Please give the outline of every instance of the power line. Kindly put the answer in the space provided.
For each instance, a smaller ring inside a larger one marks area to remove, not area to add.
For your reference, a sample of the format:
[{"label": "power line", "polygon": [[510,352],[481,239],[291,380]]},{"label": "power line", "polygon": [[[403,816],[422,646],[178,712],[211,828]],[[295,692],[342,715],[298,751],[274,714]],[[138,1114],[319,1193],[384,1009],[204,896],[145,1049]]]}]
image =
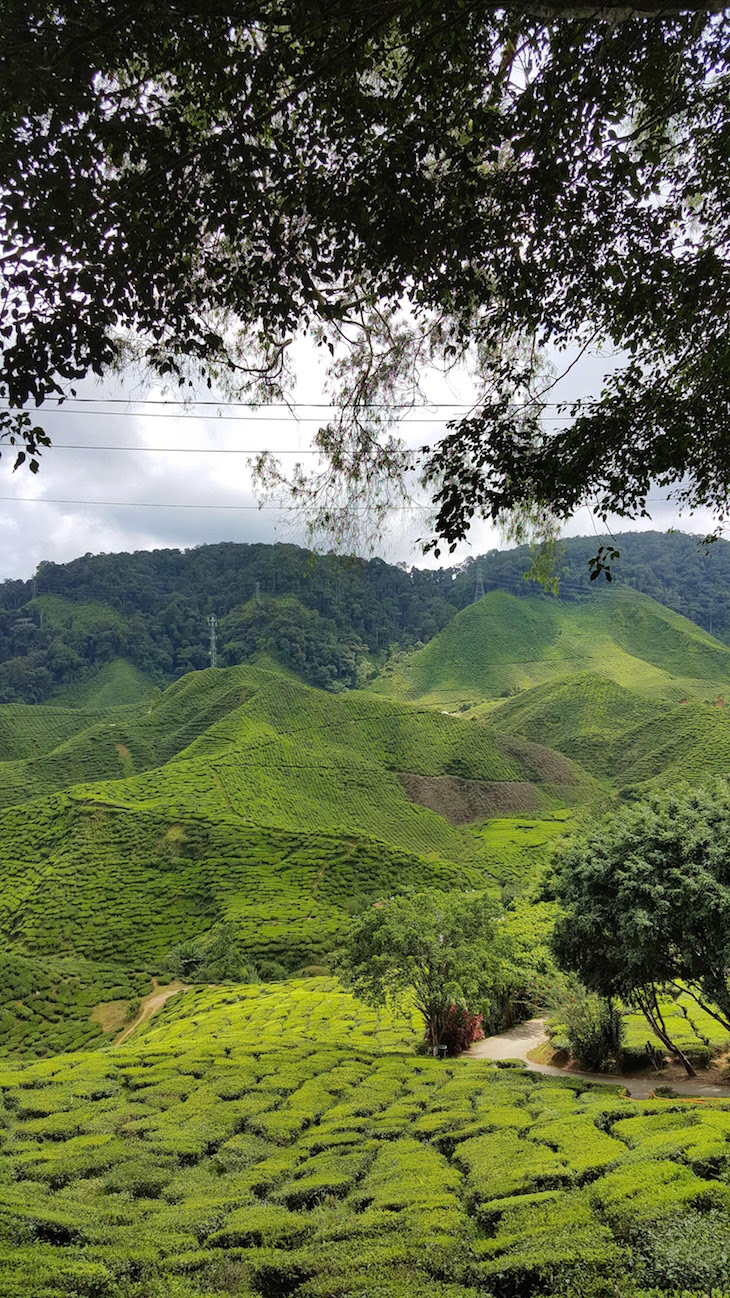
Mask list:
[{"label": "power line", "polygon": [[[160,420],[173,421],[200,421],[207,417],[194,413],[163,413],[125,410],[121,411],[79,409],[64,406],[46,410],[38,410],[38,417],[61,414],[100,418]],[[227,422],[257,424],[278,424],[286,422],[296,425],[303,424],[316,424],[322,427],[323,419],[319,417],[307,416],[298,416],[290,413],[288,418],[284,416],[264,417],[257,415],[217,415],[207,422]],[[445,419],[436,417],[424,417],[412,418],[400,417],[397,422],[403,425],[443,424]],[[544,422],[558,423],[568,418],[567,415],[545,417]],[[3,411],[16,408],[0,407]]]},{"label": "power line", "polygon": [[[186,406],[198,406],[218,408],[283,409],[306,409],[339,410],[346,408],[340,403],[293,401],[246,401],[202,399],[192,398],[183,402],[170,398],[92,397],[76,397],[69,398],[47,397],[43,403],[43,407],[52,402],[59,408],[69,409],[69,402],[75,406],[91,404],[98,405],[112,405],[175,406],[179,408]],[[459,402],[371,402],[362,404],[359,409],[402,409],[406,410],[461,409],[471,410],[480,406],[479,400]],[[557,408],[571,403],[559,402],[539,402],[543,408]],[[0,408],[14,410],[19,408],[3,401]],[[514,408],[519,409],[528,408],[537,402],[526,402]]]},{"label": "power line", "polygon": [[[237,511],[242,510],[255,510],[261,512],[272,510],[288,510],[292,507],[288,505],[229,504],[213,504],[190,502],[149,502],[84,500],[71,498],[34,497],[12,496],[0,496],[0,501],[41,504],[77,505],[86,506],[117,508],[123,507],[165,509],[191,509]],[[403,505],[398,507],[398,511],[408,509],[417,510],[430,508],[428,505]]]},{"label": "power line", "polygon": [[197,503],[147,502],[84,500],[71,498],[0,496],[1,501],[17,501],[22,503],[70,505],[116,508],[190,509],[235,511],[244,510],[255,510],[288,509],[289,506],[258,505],[248,504],[234,505]]},{"label": "power line", "polygon": [[[115,507],[119,506],[166,508],[236,509],[289,509],[290,505],[233,505],[161,502],[94,501],[69,498],[54,498],[42,496],[30,497],[11,495],[1,495],[0,501],[10,502],[17,501],[21,503],[43,503],[93,505]],[[395,512],[404,509],[433,509],[433,502],[425,502],[421,504],[401,505],[395,508]],[[669,498],[659,497],[646,499],[645,503],[671,505],[676,503]],[[247,451],[240,453],[255,454],[258,452]],[[291,452],[291,454],[298,454],[301,452]],[[186,448],[172,448],[182,450]]]},{"label": "power line", "polygon": [[[102,451],[135,453],[140,452],[168,454],[173,453],[203,454],[207,455],[228,454],[256,456],[269,453],[276,457],[283,455],[327,455],[320,448],[284,449],[234,447],[230,448],[208,447],[187,447],[181,446],[169,447],[163,446],[159,447],[99,444],[72,444],[55,442],[48,450]],[[414,447],[409,449],[416,450],[421,448]]]}]

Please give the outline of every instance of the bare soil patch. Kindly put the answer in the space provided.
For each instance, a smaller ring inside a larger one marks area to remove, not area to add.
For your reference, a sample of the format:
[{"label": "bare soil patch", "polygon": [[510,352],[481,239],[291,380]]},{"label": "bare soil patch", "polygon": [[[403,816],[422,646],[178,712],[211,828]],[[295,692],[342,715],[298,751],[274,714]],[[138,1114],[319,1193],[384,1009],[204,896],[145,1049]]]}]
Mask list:
[{"label": "bare soil patch", "polygon": [[452,776],[429,777],[410,773],[399,773],[398,778],[411,801],[434,811],[456,825],[465,824],[473,821],[517,813],[532,815],[539,813],[540,798],[535,786],[527,782],[492,782],[464,779]]},{"label": "bare soil patch", "polygon": [[123,1027],[127,1020],[128,1000],[119,1000],[99,1004],[92,1009],[90,1017],[93,1021],[99,1023],[104,1033],[110,1033],[118,1031]]}]

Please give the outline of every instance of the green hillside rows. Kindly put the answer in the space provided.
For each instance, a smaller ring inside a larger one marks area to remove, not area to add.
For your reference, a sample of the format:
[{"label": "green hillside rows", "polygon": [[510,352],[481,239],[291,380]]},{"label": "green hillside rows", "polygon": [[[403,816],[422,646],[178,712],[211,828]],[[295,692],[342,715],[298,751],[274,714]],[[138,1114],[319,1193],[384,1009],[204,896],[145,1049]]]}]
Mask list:
[{"label": "green hillside rows", "polygon": [[[463,837],[410,804],[393,772],[414,772],[428,777],[449,776],[492,782],[544,783],[552,798],[562,788],[579,790],[583,777],[567,761],[523,745],[498,739],[487,727],[354,693],[333,697],[276,674],[244,667],[193,674],[120,722],[107,717],[38,759],[0,764],[2,799],[6,805],[72,785],[80,786],[76,796],[128,806],[166,807],[175,815],[240,816],[249,823],[318,829],[344,828],[374,834],[412,850],[464,851]],[[112,776],[114,784],[85,784]]]},{"label": "green hillside rows", "polygon": [[483,862],[460,863],[431,851],[422,857],[362,835],[271,830],[229,819],[189,818],[175,821],[133,806],[127,811],[60,795],[34,803],[32,818],[23,806],[0,813],[0,859],[3,863],[3,887],[0,902],[0,943],[4,949],[0,981],[0,1026],[3,1048],[41,1054],[102,1037],[98,1025],[88,1022],[92,1006],[149,990],[150,976],[163,970],[172,948],[223,923],[231,923],[242,950],[256,964],[266,960],[293,969],[326,960],[352,915],[404,886],[451,888],[496,887],[500,869],[485,849]]},{"label": "green hillside rows", "polygon": [[116,659],[102,665],[82,681],[67,685],[54,691],[52,701],[62,706],[86,709],[108,709],[140,704],[153,698],[159,691],[150,678],[125,659]]},{"label": "green hillside rows", "polygon": [[[26,761],[0,762],[0,806],[6,806],[95,778],[120,778],[163,764],[188,745],[228,709],[237,707],[253,691],[238,684],[224,673],[196,673],[175,685],[158,698],[97,713],[68,710],[70,738],[40,756]],[[36,728],[43,725],[47,707],[25,709],[15,727],[22,732],[27,747]],[[5,713],[15,716],[19,705],[0,706],[0,728],[6,728]]]},{"label": "green hillside rows", "polygon": [[666,784],[684,780],[697,783],[730,770],[730,697],[718,696],[714,703],[705,703],[691,697],[675,707],[647,700],[607,679],[585,673],[557,683],[536,687],[489,710],[488,719],[492,726],[511,735],[541,739],[598,777],[609,778],[616,789],[638,793],[653,784]]},{"label": "green hillside rows", "polygon": [[[0,813],[0,931],[7,954],[0,989],[5,1048],[40,1053],[102,1038],[99,1025],[88,1020],[94,1004],[144,992],[174,946],[230,922],[247,957],[295,968],[325,959],[351,914],[404,885],[495,888],[500,879],[518,880],[515,859],[502,865],[480,837],[410,800],[401,782],[403,771],[417,772],[439,791],[442,781],[492,789],[499,801],[510,790],[534,789],[541,808],[558,808],[561,794],[580,799],[590,784],[568,761],[526,742],[496,736],[488,727],[361,694],[335,697],[310,689],[283,673],[245,667],[192,674],[142,706],[108,713],[41,758],[0,764],[5,799],[12,804]],[[113,780],[72,783],[111,770]],[[64,792],[41,796],[44,787],[65,788]],[[75,714],[81,727],[90,714]]]},{"label": "green hillside rows", "polygon": [[25,762],[46,754],[63,745],[80,732],[102,722],[105,713],[96,711],[81,712],[72,708],[48,705],[7,704],[0,707],[0,770],[11,762]]},{"label": "green hillside rows", "polygon": [[435,706],[458,707],[508,695],[585,671],[602,675],[647,698],[679,702],[688,693],[707,698],[730,685],[730,650],[699,628],[646,597],[622,588],[616,592],[606,591],[583,604],[569,604],[544,597],[521,598],[496,590],[456,616],[434,641],[394,662],[371,688],[404,700],[418,700]]},{"label": "green hillside rows", "polygon": [[[242,1298],[414,1298],[475,1298],[486,1293],[502,1298],[538,1292],[637,1293],[652,1286],[721,1289],[727,1278],[729,1188],[722,1178],[728,1167],[729,1106],[631,1102],[613,1090],[470,1062],[445,1063],[413,1057],[411,1024],[369,1011],[322,980],[279,988],[201,990],[170,1001],[158,1021],[125,1047],[0,1068],[0,1264],[5,1298],[207,1298],[230,1291]],[[702,1246],[698,1255],[681,1245],[692,1239]]]},{"label": "green hillside rows", "polygon": [[[125,780],[76,786],[73,797],[114,805],[169,812],[171,816],[236,817],[245,823],[320,831],[355,832],[376,837],[410,851],[439,854],[463,860],[474,858],[474,839],[408,799],[395,772],[411,771],[428,777],[449,776],[492,782],[530,783],[540,776],[529,745],[521,762],[519,742],[504,747],[488,728],[355,695],[334,697],[280,680],[269,690],[262,689],[165,766]],[[570,764],[557,757],[541,771],[551,798],[563,783],[571,792],[581,787],[581,777]]]}]

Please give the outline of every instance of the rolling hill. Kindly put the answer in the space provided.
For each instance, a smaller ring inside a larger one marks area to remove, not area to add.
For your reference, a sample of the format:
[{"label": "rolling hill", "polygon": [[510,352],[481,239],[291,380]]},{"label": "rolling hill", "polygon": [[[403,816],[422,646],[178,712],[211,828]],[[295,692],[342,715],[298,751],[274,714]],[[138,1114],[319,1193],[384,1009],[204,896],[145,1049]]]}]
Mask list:
[{"label": "rolling hill", "polygon": [[425,646],[391,661],[371,688],[390,697],[435,707],[463,709],[587,672],[606,678],[650,700],[679,702],[689,694],[705,699],[730,686],[730,649],[689,621],[633,590],[608,588],[583,603],[569,603],[543,595],[523,598],[495,590],[454,617],[447,627]]},{"label": "rolling hill", "polygon": [[534,876],[575,808],[583,814],[615,793],[629,796],[650,783],[725,771],[730,754],[730,729],[718,701],[730,679],[730,649],[649,598],[623,589],[580,604],[494,592],[457,615],[427,646],[395,660],[370,688],[335,694],[312,688],[270,660],[190,673],[160,693],[145,676],[122,662],[109,664],[59,699],[39,706],[0,706],[0,937],[6,954],[0,996],[7,1047],[40,1053],[103,1038],[95,1006],[145,992],[178,945],[230,930],[246,960],[288,971],[324,961],[351,914],[404,885],[520,890]]},{"label": "rolling hill", "polygon": [[[0,708],[0,1293],[11,1298],[202,1298],[228,1292],[251,1298],[464,1298],[619,1292],[627,1274],[635,1298],[695,1285],[697,1238],[708,1275],[724,1285],[729,1255],[727,1117],[721,1106],[631,1102],[615,1090],[469,1061],[437,1061],[414,1056],[418,1025],[409,1013],[369,1010],[327,976],[328,960],[352,917],[407,886],[485,892],[511,906],[499,915],[530,970],[550,971],[545,945],[555,909],[532,892],[554,845],[575,820],[654,785],[730,771],[730,649],[646,596],[622,589],[577,602],[495,592],[457,614],[423,647],[393,658],[366,689],[321,690],[257,649],[249,662],[186,673],[165,689],[126,659],[110,659],[34,706],[13,701]],[[44,621],[93,637],[123,637],[123,624],[98,605],[81,615],[71,601],[44,596]],[[193,987],[173,995],[150,1023],[141,1019],[140,999],[175,992],[183,956]],[[200,973],[199,952],[224,951],[220,974]],[[632,1017],[630,1046],[643,1050],[644,1024]]]},{"label": "rolling hill", "polygon": [[263,665],[193,672],[154,698],[101,711],[11,704],[0,709],[0,729],[15,757],[0,763],[0,937],[6,953],[0,996],[7,1047],[40,1053],[101,1038],[101,1026],[88,1015],[97,1003],[133,997],[163,971],[172,948],[229,926],[247,959],[290,970],[324,959],[352,913],[405,885],[496,889],[503,877],[519,881],[520,850],[502,866],[489,841],[467,823],[515,813],[548,818],[592,796],[595,783],[573,761],[528,740],[496,734],[490,727],[361,692],[334,695],[313,689],[286,672]]}]

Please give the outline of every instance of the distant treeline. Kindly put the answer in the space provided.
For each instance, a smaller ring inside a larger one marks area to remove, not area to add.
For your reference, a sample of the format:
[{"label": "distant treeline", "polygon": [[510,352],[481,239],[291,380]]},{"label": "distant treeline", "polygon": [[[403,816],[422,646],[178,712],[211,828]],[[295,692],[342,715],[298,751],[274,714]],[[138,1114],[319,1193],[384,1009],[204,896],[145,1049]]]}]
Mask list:
[{"label": "distant treeline", "polygon": [[[520,595],[540,595],[542,590],[524,578],[531,561],[529,548],[493,552],[453,568],[428,570],[315,554],[296,546],[224,543],[190,549],[85,556],[68,564],[41,563],[33,580],[0,583],[0,701],[38,702],[114,658],[124,657],[161,685],[209,664],[207,617],[214,613],[218,619],[219,664],[230,665],[263,651],[273,656],[311,683],[330,689],[351,688],[365,680],[371,660],[384,657],[390,649],[428,641],[460,610],[475,599],[479,571],[485,591],[499,587]],[[638,533],[618,537],[614,579],[648,594],[726,640],[730,640],[730,543],[719,541],[704,552],[696,538],[678,534]],[[560,599],[591,598],[588,564],[601,538],[567,539],[560,567]]]}]

